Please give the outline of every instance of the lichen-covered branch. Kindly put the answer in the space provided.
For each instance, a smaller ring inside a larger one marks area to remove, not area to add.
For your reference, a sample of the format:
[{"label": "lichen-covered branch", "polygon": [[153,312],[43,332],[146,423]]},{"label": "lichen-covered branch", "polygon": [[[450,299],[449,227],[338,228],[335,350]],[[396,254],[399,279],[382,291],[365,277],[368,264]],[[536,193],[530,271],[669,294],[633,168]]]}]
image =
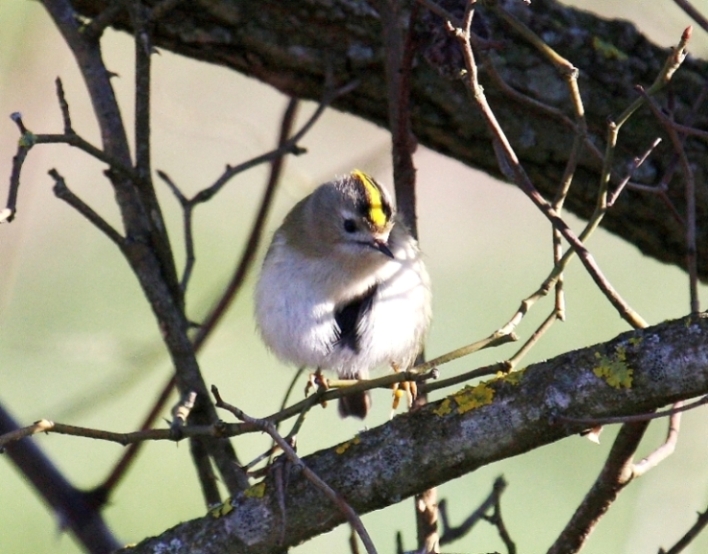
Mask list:
[{"label": "lichen-covered branch", "polygon": [[[683,319],[625,333],[606,343],[562,355],[511,374],[457,392],[418,411],[400,415],[388,423],[362,433],[350,441],[303,458],[304,463],[339,493],[360,515],[400,501],[422,489],[448,481],[490,463],[519,454],[579,432],[582,428],[559,423],[560,417],[598,417],[646,412],[682,399],[708,394],[708,316],[689,316]],[[268,553],[285,551],[288,547],[342,524],[344,517],[321,500],[321,494],[293,466],[289,471],[285,493],[287,520],[281,518],[273,476],[269,474],[264,481],[206,517],[181,524],[124,552],[134,554],[154,552],[160,544],[170,544],[171,552],[232,553]],[[285,541],[280,543],[283,524]]]}]

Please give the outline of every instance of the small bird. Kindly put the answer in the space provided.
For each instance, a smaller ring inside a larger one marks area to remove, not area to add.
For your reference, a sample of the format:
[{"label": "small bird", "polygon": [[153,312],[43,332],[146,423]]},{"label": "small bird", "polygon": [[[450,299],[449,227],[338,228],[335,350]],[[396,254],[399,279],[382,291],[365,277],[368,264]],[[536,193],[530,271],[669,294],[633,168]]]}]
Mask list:
[{"label": "small bird", "polygon": [[[431,319],[431,297],[429,277],[419,252],[417,242],[403,223],[397,220],[395,210],[386,191],[375,180],[359,170],[354,170],[351,174],[323,184],[293,207],[275,233],[265,258],[255,291],[255,316],[264,342],[283,361],[320,370],[335,370],[340,379],[367,379],[370,370],[385,365],[404,370],[410,368],[421,350]],[[339,415],[364,418],[370,407],[370,397],[366,392],[340,398]]]}]

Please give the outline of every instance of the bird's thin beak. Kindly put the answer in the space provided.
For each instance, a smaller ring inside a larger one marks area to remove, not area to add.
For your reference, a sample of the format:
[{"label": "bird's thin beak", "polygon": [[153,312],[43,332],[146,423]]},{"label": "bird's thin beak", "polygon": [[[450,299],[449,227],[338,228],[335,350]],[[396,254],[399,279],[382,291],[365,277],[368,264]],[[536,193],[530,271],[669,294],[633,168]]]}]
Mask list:
[{"label": "bird's thin beak", "polygon": [[378,239],[374,239],[369,245],[376,250],[393,259],[394,255],[388,246],[385,240]]}]

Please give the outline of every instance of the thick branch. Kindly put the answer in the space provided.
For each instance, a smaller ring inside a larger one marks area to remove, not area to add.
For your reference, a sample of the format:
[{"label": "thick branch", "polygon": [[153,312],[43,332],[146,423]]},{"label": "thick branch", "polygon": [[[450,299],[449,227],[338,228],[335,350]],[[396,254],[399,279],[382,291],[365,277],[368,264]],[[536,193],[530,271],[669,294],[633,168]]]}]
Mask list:
[{"label": "thick branch", "polygon": [[[7,446],[6,455],[22,474],[32,485],[43,499],[51,508],[64,528],[69,529],[88,554],[106,554],[115,550],[121,544],[112,535],[90,495],[74,487],[52,463],[32,440],[26,439]],[[9,433],[18,429],[18,425],[7,411],[0,404],[0,434]]]},{"label": "thick branch", "polygon": [[[313,99],[321,98],[326,67],[331,67],[336,82],[361,79],[361,87],[334,103],[335,107],[388,127],[388,120],[381,24],[378,13],[364,0],[319,0],[293,4],[270,0],[260,2],[205,0],[198,3],[183,2],[155,25],[154,44],[208,62],[222,64],[270,84],[289,95]],[[589,135],[599,145],[603,144],[606,119],[619,113],[637,96],[633,86],[651,83],[666,59],[666,51],[649,43],[630,23],[604,20],[548,0],[536,0],[529,6],[522,2],[506,1],[504,5],[580,70],[579,86],[584,98]],[[418,59],[411,78],[412,128],[420,143],[499,177],[489,138],[478,112],[469,109],[465,89],[458,81],[441,79],[439,70],[451,75],[460,59],[459,52],[434,30],[442,22],[423,9],[419,21]],[[481,77],[489,100],[536,187],[549,199],[556,192],[573,144],[572,118],[544,113],[506,95],[483,73]],[[632,190],[621,198],[603,224],[656,259],[685,266],[685,231],[661,198]],[[490,32],[488,43],[501,45],[490,54],[501,76],[514,88],[572,116],[573,108],[561,79],[545,61],[490,12],[479,6],[476,12]],[[597,159],[587,153],[580,161],[565,207],[584,218],[592,213],[601,167]],[[663,130],[649,117],[637,117],[629,124],[618,145],[615,168],[619,175]],[[674,78],[672,89],[675,115],[680,124],[687,115],[708,71],[704,62],[689,59]],[[641,184],[656,185],[671,165],[671,156],[663,149],[633,178]],[[697,237],[700,278],[708,280],[708,227],[704,226]],[[707,166],[705,145],[693,137],[686,142],[688,160],[697,167]],[[685,212],[685,201],[677,175],[666,193],[681,215]],[[74,4],[86,15],[97,15],[109,2],[103,1],[74,0]],[[697,221],[708,218],[708,194],[697,197]],[[447,9],[461,14],[464,0],[444,0]],[[706,190],[704,173],[696,172],[696,190]],[[692,123],[699,128],[706,128],[705,113]],[[117,26],[129,27],[126,17],[116,19]]]},{"label": "thick branch", "polygon": [[[136,183],[111,170],[107,174],[115,191],[125,230],[126,242],[123,251],[137,277],[157,319],[175,368],[177,386],[183,395],[193,391],[198,394],[197,403],[189,418],[194,423],[201,424],[215,421],[217,417],[213,405],[209,402],[207,389],[200,372],[193,347],[187,335],[188,322],[183,311],[183,303],[165,228],[149,177],[146,157],[150,149],[145,145],[137,145],[139,162],[135,169],[141,178]],[[110,80],[110,75],[103,62],[100,46],[94,37],[84,35],[79,21],[69,0],[41,0],[73,53],[91,98],[95,115],[101,131],[103,150],[108,157],[117,160],[121,167],[133,167],[124,125]],[[207,452],[218,468],[229,490],[242,490],[248,481],[235,463],[236,456],[230,443],[201,436],[205,448],[193,449]],[[139,140],[149,139],[146,127],[139,129],[136,135]],[[138,92],[147,95],[149,91],[138,77]],[[147,102],[145,98],[137,103],[144,107]],[[121,12],[116,17],[129,16]],[[149,56],[150,51],[139,54]]]},{"label": "thick branch", "polygon": [[[360,514],[385,507],[424,489],[455,478],[490,463],[526,452],[581,431],[555,422],[561,417],[596,417],[644,412],[708,392],[708,316],[694,316],[623,334],[610,342],[566,354],[482,385],[485,390],[467,388],[425,408],[396,417],[392,421],[358,435],[356,439],[303,458],[304,463],[331,486]],[[262,496],[254,494],[239,495],[217,514],[186,522],[129,550],[131,554],[155,551],[159,542],[182,546],[173,552],[234,553],[278,552],[342,523],[343,516],[321,500],[320,493],[293,466],[285,490],[287,521],[282,522],[273,475],[266,477]],[[622,375],[629,371],[631,386],[612,387],[614,371]],[[285,525],[285,542],[280,544],[281,526]]]}]

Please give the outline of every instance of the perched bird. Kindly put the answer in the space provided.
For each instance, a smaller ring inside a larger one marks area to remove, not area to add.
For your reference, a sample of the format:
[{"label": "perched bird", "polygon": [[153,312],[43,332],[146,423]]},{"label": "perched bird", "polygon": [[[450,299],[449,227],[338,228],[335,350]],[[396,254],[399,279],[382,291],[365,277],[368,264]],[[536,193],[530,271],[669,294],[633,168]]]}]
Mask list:
[{"label": "perched bird", "polygon": [[[255,291],[255,315],[260,332],[266,344],[282,360],[301,366],[336,371],[340,379],[367,379],[371,369],[385,365],[404,370],[411,367],[420,351],[431,320],[431,297],[428,274],[419,253],[417,242],[403,223],[397,220],[395,210],[386,191],[373,179],[356,169],[350,174],[322,185],[294,206],[275,233],[265,258]],[[370,407],[370,397],[366,392],[340,398],[339,409],[341,416],[365,417]]]}]

